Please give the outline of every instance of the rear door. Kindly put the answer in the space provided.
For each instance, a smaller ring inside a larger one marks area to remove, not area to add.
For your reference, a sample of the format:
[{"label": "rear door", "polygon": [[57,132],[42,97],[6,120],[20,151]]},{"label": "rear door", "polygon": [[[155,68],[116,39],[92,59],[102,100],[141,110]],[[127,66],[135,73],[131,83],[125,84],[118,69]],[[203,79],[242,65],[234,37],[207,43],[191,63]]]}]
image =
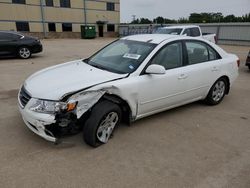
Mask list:
[{"label": "rear door", "polygon": [[185,41],[185,45],[186,49],[188,62],[186,68],[186,69],[189,73],[188,84],[189,91],[188,89],[187,95],[188,99],[193,100],[198,99],[196,100],[201,99],[205,97],[207,93],[211,86],[214,82],[219,77],[221,70],[221,65],[220,61],[221,57],[219,55],[212,47],[207,44],[203,42],[192,40],[188,41]]}]

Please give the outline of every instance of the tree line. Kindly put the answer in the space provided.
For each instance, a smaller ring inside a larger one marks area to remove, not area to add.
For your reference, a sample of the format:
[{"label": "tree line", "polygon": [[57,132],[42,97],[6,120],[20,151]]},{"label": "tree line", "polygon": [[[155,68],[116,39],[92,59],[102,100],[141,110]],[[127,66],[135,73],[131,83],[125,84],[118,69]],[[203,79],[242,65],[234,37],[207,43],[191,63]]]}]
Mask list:
[{"label": "tree line", "polygon": [[159,24],[164,24],[183,23],[218,23],[223,22],[221,23],[230,22],[250,22],[250,13],[246,14],[242,16],[236,16],[232,14],[230,15],[225,16],[221,13],[219,12],[217,13],[191,13],[189,17],[187,18],[180,18],[177,20],[173,19],[169,19],[159,16],[156,18],[152,20],[151,20],[147,18],[142,18],[136,19],[131,22],[131,24],[154,24],[152,23]]}]

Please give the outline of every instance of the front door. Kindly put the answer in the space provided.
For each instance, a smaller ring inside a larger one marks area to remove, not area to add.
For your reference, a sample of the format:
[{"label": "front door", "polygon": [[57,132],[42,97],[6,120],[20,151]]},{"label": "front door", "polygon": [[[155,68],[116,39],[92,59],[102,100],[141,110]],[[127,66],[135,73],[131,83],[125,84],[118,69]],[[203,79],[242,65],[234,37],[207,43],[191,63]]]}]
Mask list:
[{"label": "front door", "polygon": [[157,112],[166,109],[179,105],[186,101],[186,94],[188,78],[188,73],[186,72],[186,68],[183,64],[183,55],[182,42],[174,42],[163,47],[156,55],[152,60],[150,64],[158,64],[164,66],[166,70],[166,73],[162,75],[148,74],[144,74],[138,77],[138,83],[139,96],[138,106],[138,118],[140,118]]}]

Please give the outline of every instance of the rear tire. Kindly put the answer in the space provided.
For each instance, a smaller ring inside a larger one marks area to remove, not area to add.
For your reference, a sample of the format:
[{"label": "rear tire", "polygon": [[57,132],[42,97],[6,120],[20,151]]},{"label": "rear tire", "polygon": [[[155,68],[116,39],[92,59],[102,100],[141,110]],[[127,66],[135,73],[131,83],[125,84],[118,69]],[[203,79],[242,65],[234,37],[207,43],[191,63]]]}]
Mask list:
[{"label": "rear tire", "polygon": [[20,47],[17,52],[18,56],[23,59],[27,59],[31,57],[31,52],[29,48],[24,46],[22,47]]},{"label": "rear tire", "polygon": [[216,105],[220,103],[223,99],[225,95],[228,88],[228,84],[225,78],[221,78],[219,79],[214,83],[209,92],[205,100],[205,102],[209,105]]},{"label": "rear tire", "polygon": [[250,70],[250,65],[248,65],[248,69]]},{"label": "rear tire", "polygon": [[109,101],[101,101],[101,102],[95,105],[92,110],[91,114],[89,118],[86,122],[84,127],[83,134],[84,141],[89,145],[93,147],[97,147],[108,142],[109,138],[111,137],[114,130],[119,124],[121,119],[121,110],[119,106]]}]

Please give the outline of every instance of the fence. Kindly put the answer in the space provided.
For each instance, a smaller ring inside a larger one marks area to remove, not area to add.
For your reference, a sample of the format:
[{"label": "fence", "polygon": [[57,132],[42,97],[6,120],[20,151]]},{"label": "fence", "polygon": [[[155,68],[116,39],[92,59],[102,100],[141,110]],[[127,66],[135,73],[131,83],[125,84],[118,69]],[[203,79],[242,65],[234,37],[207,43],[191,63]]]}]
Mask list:
[{"label": "fence", "polygon": [[[201,28],[202,32],[207,33],[213,33],[217,34],[218,44],[241,45],[245,45],[250,46],[250,23],[212,23],[210,24],[198,24]],[[152,33],[158,29],[160,27],[174,25],[172,24],[162,24],[164,25],[155,24],[151,25],[147,24],[127,24],[123,25],[119,25],[119,32],[120,36],[125,36],[139,34],[145,34]]]}]

